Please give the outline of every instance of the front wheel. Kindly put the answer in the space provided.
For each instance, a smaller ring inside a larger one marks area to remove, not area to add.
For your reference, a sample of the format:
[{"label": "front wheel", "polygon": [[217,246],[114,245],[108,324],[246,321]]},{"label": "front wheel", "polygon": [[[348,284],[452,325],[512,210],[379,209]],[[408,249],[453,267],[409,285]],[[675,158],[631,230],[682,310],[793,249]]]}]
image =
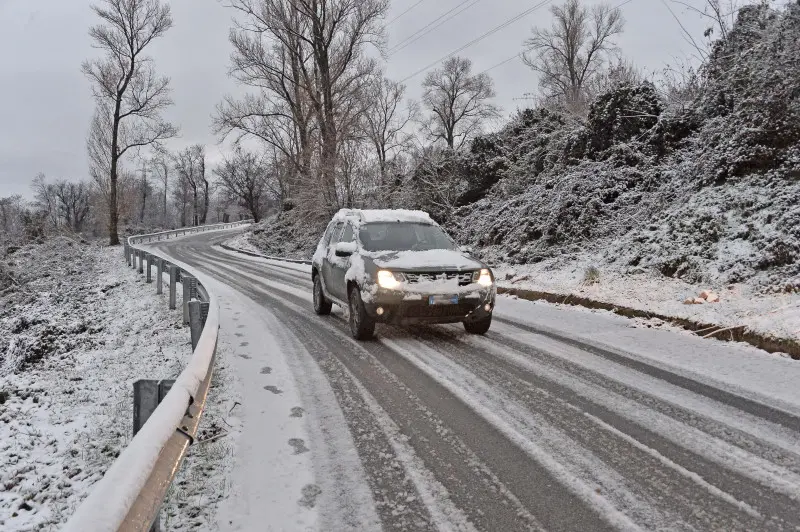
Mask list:
[{"label": "front wheel", "polygon": [[319,275],[314,276],[313,291],[313,302],[314,310],[317,315],[330,315],[332,308],[332,302],[326,298],[322,286],[321,280]]},{"label": "front wheel", "polygon": [[367,340],[372,338],[374,334],[376,323],[367,313],[362,300],[359,288],[355,284],[351,286],[349,296],[349,323],[351,334],[356,340]]},{"label": "front wheel", "polygon": [[467,333],[471,334],[482,335],[486,334],[490,328],[492,319],[491,313],[490,315],[480,319],[472,321],[464,321],[464,327]]}]

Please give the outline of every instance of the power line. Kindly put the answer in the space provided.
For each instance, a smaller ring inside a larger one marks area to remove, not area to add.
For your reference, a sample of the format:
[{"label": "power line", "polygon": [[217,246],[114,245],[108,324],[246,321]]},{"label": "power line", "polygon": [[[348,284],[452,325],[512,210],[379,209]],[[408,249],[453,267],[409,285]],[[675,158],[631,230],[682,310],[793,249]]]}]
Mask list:
[{"label": "power line", "polygon": [[410,7],[386,23],[386,27],[390,25],[397,20],[408,13],[422,3],[425,0],[420,0],[414,4]]},{"label": "power line", "polygon": [[412,78],[447,59],[479,42],[510,25],[537,10],[553,0],[543,0],[536,5],[507,20],[499,25],[483,34],[443,57],[422,68],[400,81],[402,83]]},{"label": "power line", "polygon": [[[429,28],[428,30],[409,41],[410,37],[397,45],[389,52],[389,55],[393,55],[417,41],[438,28],[453,18],[477,4],[481,0],[466,0],[472,2],[443,20],[434,26]],[[460,6],[457,6],[453,9],[456,9]],[[431,24],[435,23],[437,21],[433,21]],[[426,28],[431,25],[429,24]]]},{"label": "power line", "polygon": [[389,51],[390,55],[394,53],[399,47],[404,46],[411,43],[408,42],[429,28],[454,11],[466,4],[470,3],[474,3],[480,0],[464,0],[457,5],[449,10],[430,22],[418,31],[406,38],[396,45]]},{"label": "power line", "polygon": [[522,57],[522,53],[518,53],[498,63],[493,66],[486,69],[480,72],[478,75],[486,73],[507,63],[517,58],[521,58]]}]

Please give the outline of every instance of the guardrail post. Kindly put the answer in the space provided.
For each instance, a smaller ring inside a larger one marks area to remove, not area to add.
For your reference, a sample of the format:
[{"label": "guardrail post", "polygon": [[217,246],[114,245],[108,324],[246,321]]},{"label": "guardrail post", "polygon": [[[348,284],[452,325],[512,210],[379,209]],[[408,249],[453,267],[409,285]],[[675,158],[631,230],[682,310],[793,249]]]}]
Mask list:
[{"label": "guardrail post", "polygon": [[189,320],[190,330],[192,349],[195,349],[199,340],[202,330],[201,303],[194,299],[187,303],[187,307],[189,316]]},{"label": "guardrail post", "polygon": [[200,310],[202,327],[205,327],[205,325],[209,311],[210,305],[210,303],[206,302],[201,302],[200,305]]},{"label": "guardrail post", "polygon": [[189,298],[190,300],[195,299],[199,299],[198,295],[198,291],[197,287],[198,283],[196,278],[190,276],[189,279],[190,289],[189,294]]},{"label": "guardrail post", "polygon": [[156,280],[156,291],[157,295],[161,295],[163,292],[163,276],[164,262],[163,258],[157,258],[156,263],[157,267]]},{"label": "guardrail post", "polygon": [[[144,425],[174,384],[174,380],[139,380],[134,383],[133,426],[133,435],[135,436]],[[161,530],[159,517],[157,513],[155,519],[150,529],[150,532],[160,532]]]},{"label": "guardrail post", "polygon": [[172,310],[176,309],[176,296],[177,268],[173,265],[169,265],[169,275],[170,279],[169,290],[169,309]]},{"label": "guardrail post", "polygon": [[146,283],[152,283],[152,276],[151,269],[153,258],[152,254],[146,253],[145,256],[147,261],[146,270]]},{"label": "guardrail post", "polygon": [[138,273],[143,275],[144,271],[144,252],[140,250],[138,252],[139,261],[138,262]]},{"label": "guardrail post", "polygon": [[184,272],[182,272],[181,277],[181,282],[183,290],[183,298],[182,302],[183,310],[183,321],[184,325],[189,324],[189,309],[188,304],[191,298],[191,284],[192,277]]}]

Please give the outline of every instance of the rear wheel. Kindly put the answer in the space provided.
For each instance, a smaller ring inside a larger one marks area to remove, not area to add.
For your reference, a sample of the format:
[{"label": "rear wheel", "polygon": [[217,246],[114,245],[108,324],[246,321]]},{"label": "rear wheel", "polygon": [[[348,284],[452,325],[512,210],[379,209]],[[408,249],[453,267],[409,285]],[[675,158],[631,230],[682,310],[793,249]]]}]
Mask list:
[{"label": "rear wheel", "polygon": [[464,327],[467,333],[471,334],[482,335],[486,334],[490,328],[491,324],[492,318],[491,314],[481,319],[470,321],[464,321]]},{"label": "rear wheel", "polygon": [[349,294],[349,323],[351,334],[356,340],[367,340],[372,338],[374,334],[376,322],[367,313],[362,300],[359,288],[355,284],[351,286]]},{"label": "rear wheel", "polygon": [[319,275],[314,276],[313,293],[313,300],[314,310],[317,315],[330,315],[332,308],[332,302],[325,297],[322,286],[321,280]]}]

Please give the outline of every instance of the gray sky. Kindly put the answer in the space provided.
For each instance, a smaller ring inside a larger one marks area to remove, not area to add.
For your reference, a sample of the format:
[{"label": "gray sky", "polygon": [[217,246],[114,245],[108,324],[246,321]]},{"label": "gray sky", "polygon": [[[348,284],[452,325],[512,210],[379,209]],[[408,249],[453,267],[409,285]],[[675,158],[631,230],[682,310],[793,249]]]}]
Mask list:
[{"label": "gray sky", "polygon": [[[99,53],[93,50],[86,30],[96,22],[87,0],[0,0],[0,197],[18,193],[30,198],[30,180],[40,171],[52,178],[82,179],[88,174],[84,140],[94,107],[88,82],[80,72],[81,61]],[[175,26],[149,50],[160,72],[171,77],[175,105],[168,113],[168,118],[181,127],[181,138],[170,142],[173,149],[196,143],[207,143],[212,165],[221,152],[210,130],[210,115],[224,94],[241,91],[227,76],[230,48],[227,39],[232,13],[217,0],[171,0]],[[387,76],[401,80],[523,11],[538,4],[543,0],[472,0],[478,2],[432,32],[388,58]],[[681,36],[679,27],[660,0],[631,0],[622,7],[627,26],[618,43],[623,53],[645,71],[657,72],[676,58],[684,58],[693,51]],[[458,54],[472,59],[476,73],[491,68],[516,53],[534,25],[550,25],[548,6],[562,0],[552,0],[534,12]],[[489,71],[495,82],[497,100],[507,114],[528,102],[518,99],[536,89],[536,77],[517,59]],[[459,0],[425,0],[388,26],[390,48],[463,1]],[[704,24],[696,14],[687,13],[674,3],[673,9],[696,36],[701,36]],[[396,17],[419,0],[394,0],[387,21]],[[424,72],[406,81],[411,96],[418,96]],[[698,6],[703,0],[688,0]],[[587,5],[599,0],[584,0]]]}]

